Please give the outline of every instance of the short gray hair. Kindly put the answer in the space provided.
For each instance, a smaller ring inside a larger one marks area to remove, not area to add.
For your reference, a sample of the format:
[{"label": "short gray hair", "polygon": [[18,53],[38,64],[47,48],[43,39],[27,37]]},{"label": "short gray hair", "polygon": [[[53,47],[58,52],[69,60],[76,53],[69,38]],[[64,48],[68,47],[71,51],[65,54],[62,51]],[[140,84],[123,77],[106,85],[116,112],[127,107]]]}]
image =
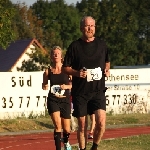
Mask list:
[{"label": "short gray hair", "polygon": [[62,54],[62,50],[60,46],[53,46],[53,47],[50,53],[52,55],[54,50],[59,49],[61,52]]},{"label": "short gray hair", "polygon": [[80,26],[81,28],[84,24],[86,19],[89,18],[93,19],[95,22],[95,19],[91,16],[84,16],[80,21]]},{"label": "short gray hair", "polygon": [[[57,49],[59,49],[61,53],[62,61],[63,63],[63,52],[60,46],[53,46],[53,47],[50,52],[50,56],[51,56],[53,55],[53,51]],[[53,63],[52,60],[51,63]]]},{"label": "short gray hair", "polygon": [[61,51],[62,50],[60,46],[53,46],[52,50],[59,49]]}]

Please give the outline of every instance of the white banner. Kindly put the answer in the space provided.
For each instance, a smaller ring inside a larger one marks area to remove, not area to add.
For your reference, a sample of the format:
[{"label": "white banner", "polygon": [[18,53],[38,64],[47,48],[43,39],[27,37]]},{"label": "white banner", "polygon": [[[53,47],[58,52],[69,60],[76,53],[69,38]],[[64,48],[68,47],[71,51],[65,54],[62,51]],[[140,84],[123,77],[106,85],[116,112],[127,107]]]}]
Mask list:
[{"label": "white banner", "polygon": [[[46,106],[46,102],[48,93],[48,89],[47,91],[42,90],[42,82],[43,72],[0,72],[0,119],[18,117],[22,116],[37,115],[44,114]],[[111,74],[110,77],[106,78],[106,86],[108,89],[106,93],[107,113],[113,113],[117,114],[124,113],[150,113],[150,69],[110,69]]]},{"label": "white banner", "polygon": [[9,118],[23,116],[28,116],[32,113],[33,115],[37,115],[44,114],[45,112],[45,107],[46,107],[45,103],[47,99],[48,91],[46,90],[47,91],[42,90],[42,82],[43,72],[1,72],[0,75],[0,118]]},{"label": "white banner", "polygon": [[150,69],[111,69],[111,72],[110,77],[105,78],[106,82],[106,87],[108,87],[108,89],[106,93],[107,112],[110,113],[120,114],[121,113],[150,113]]}]

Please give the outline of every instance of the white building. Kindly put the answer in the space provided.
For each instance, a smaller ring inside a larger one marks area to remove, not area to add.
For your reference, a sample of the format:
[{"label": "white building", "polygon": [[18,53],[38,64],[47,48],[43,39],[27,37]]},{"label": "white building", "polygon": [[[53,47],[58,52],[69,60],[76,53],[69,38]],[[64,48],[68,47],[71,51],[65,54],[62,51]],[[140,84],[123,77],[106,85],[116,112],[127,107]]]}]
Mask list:
[{"label": "white building", "polygon": [[28,61],[30,59],[29,54],[33,53],[35,51],[36,47],[40,48],[42,51],[46,52],[46,51],[39,42],[35,39],[28,39],[24,40],[18,40],[14,42],[11,43],[9,47],[5,50],[4,50],[0,48],[0,72],[8,72],[8,71],[12,72],[17,71],[17,68],[20,68],[22,66],[22,62],[24,61]]}]

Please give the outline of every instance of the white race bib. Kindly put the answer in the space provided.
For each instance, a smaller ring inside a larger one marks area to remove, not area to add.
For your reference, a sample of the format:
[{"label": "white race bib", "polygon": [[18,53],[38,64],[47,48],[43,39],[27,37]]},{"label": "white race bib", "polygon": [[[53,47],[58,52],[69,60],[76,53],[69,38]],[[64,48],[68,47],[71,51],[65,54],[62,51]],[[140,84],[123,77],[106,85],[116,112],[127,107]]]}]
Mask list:
[{"label": "white race bib", "polygon": [[62,90],[60,86],[61,85],[53,85],[51,88],[51,93],[57,96],[63,96],[63,95],[65,92],[65,90]]},{"label": "white race bib", "polygon": [[100,80],[102,77],[102,72],[100,67],[93,69],[87,69],[87,82],[93,81],[96,80]]}]

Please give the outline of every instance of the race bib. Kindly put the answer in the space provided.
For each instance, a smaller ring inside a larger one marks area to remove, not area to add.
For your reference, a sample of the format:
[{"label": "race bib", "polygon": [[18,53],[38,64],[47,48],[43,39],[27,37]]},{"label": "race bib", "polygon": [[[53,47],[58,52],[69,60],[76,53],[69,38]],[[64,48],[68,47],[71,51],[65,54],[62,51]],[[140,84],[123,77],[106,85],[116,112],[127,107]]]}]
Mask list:
[{"label": "race bib", "polygon": [[93,69],[87,69],[87,82],[93,81],[96,80],[100,80],[102,77],[102,72],[100,67]]},{"label": "race bib", "polygon": [[62,90],[60,86],[61,85],[53,85],[51,88],[51,93],[57,96],[63,96],[65,92],[65,90]]}]

